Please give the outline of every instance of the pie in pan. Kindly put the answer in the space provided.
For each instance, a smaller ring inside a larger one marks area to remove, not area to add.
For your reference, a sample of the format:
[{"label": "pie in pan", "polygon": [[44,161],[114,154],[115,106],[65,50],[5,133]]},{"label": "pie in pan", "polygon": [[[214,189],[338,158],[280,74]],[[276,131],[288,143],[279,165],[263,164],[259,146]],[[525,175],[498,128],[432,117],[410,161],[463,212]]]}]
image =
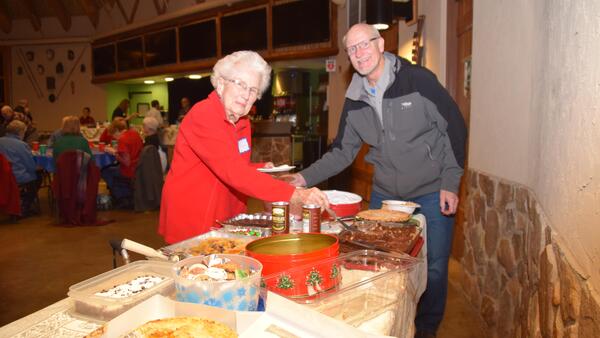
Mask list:
[{"label": "pie in pan", "polygon": [[411,214],[399,211],[383,209],[369,209],[371,210],[366,210],[359,212],[355,217],[366,220],[385,222],[404,222],[410,220]]},{"label": "pie in pan", "polygon": [[234,331],[225,325],[214,321],[195,317],[173,317],[150,321],[135,329],[125,336],[129,338],[138,337],[145,337],[149,338],[160,337],[179,337],[183,338],[192,337],[209,337],[222,338],[239,337]]}]

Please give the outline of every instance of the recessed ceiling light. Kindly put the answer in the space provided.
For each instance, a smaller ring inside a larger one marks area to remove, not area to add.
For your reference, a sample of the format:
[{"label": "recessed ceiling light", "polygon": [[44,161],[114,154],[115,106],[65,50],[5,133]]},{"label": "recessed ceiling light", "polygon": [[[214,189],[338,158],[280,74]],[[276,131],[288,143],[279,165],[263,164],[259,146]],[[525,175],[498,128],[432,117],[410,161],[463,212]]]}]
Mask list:
[{"label": "recessed ceiling light", "polygon": [[202,77],[201,75],[197,74],[192,74],[187,77],[190,79],[201,79]]},{"label": "recessed ceiling light", "polygon": [[166,82],[170,82],[174,80],[174,78],[172,77],[165,77],[164,79]]},{"label": "recessed ceiling light", "polygon": [[144,80],[144,83],[147,84],[153,84],[156,82],[153,80]]}]

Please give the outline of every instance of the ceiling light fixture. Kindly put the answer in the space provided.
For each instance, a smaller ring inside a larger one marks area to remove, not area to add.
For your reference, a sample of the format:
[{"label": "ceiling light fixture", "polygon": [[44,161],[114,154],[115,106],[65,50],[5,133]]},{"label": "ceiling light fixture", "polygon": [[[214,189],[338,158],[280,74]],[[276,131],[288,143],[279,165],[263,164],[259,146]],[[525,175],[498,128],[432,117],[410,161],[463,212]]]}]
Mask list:
[{"label": "ceiling light fixture", "polygon": [[153,84],[156,82],[153,80],[144,80],[144,83],[147,84]]},{"label": "ceiling light fixture", "polygon": [[370,0],[365,3],[367,4],[366,9],[367,23],[373,25],[376,29],[380,30],[384,30],[389,28],[392,23],[393,17],[393,9],[392,0]]},{"label": "ceiling light fixture", "polygon": [[170,82],[174,80],[174,78],[172,77],[165,77],[164,79],[166,82]]},{"label": "ceiling light fixture", "polygon": [[201,79],[202,77],[202,76],[197,74],[192,74],[187,77],[190,79],[194,79],[192,80]]}]

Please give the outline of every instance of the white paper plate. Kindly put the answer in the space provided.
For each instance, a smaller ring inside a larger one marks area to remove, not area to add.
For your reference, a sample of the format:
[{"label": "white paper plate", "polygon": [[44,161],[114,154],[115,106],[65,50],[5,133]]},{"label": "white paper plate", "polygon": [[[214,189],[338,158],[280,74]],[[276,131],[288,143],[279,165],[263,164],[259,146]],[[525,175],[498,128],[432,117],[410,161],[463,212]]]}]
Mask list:
[{"label": "white paper plate", "polygon": [[258,168],[257,170],[264,173],[273,173],[289,171],[295,168],[295,166],[291,166],[286,164],[283,165],[271,168]]}]

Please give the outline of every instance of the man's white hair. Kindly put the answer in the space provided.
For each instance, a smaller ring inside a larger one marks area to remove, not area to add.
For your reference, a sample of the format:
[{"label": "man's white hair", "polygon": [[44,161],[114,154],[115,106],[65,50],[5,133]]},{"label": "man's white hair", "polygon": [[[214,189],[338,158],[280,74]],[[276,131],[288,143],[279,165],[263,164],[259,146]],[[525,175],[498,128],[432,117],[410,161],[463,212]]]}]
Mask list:
[{"label": "man's white hair", "polygon": [[260,77],[259,92],[259,98],[270,84],[271,68],[263,58],[257,53],[253,51],[238,51],[224,57],[217,62],[213,68],[213,72],[211,76],[211,82],[214,88],[217,88],[218,83],[218,79],[222,77],[230,79],[235,77],[237,71],[246,71],[250,70],[258,73]]},{"label": "man's white hair", "polygon": [[370,33],[371,37],[373,38],[377,37],[381,37],[379,30],[378,30],[372,25],[371,25],[364,23],[359,23],[354,25],[353,25],[343,37],[342,41],[343,43],[343,48],[346,48],[346,43],[348,35],[350,32],[355,30],[359,28],[363,29]]}]

